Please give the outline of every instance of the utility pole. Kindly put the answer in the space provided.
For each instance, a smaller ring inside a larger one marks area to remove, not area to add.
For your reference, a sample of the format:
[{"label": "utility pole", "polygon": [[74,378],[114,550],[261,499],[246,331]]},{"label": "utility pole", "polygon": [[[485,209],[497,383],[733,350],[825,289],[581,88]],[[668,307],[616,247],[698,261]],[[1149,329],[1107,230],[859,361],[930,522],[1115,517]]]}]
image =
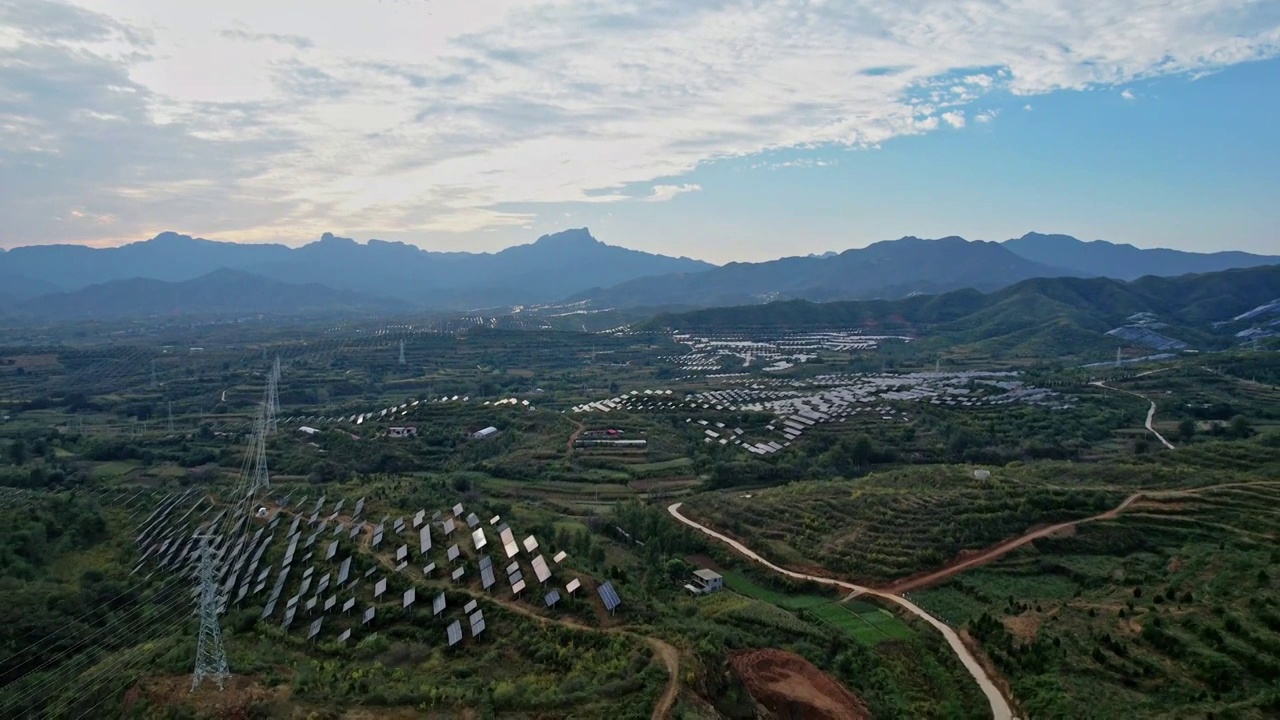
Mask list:
[{"label": "utility pole", "polygon": [[1116,353],[1116,358],[1115,363],[1116,367],[1120,367],[1122,360],[1122,348],[1117,346]]},{"label": "utility pole", "polygon": [[219,690],[223,689],[225,682],[230,676],[227,660],[221,637],[218,621],[218,597],[213,549],[210,545],[210,535],[200,535],[201,553],[199,599],[200,625],[191,692],[206,678],[212,678]]},{"label": "utility pole", "polygon": [[401,340],[399,344],[399,357],[398,361],[400,365],[406,365],[405,348],[404,340]]}]

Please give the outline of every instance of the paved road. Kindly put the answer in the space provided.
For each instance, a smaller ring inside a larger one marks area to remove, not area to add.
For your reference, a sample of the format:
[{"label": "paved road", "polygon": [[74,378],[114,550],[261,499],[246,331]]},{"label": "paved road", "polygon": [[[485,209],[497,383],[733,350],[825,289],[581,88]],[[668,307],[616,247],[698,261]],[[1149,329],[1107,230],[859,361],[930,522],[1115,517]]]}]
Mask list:
[{"label": "paved road", "polygon": [[860,595],[864,594],[873,595],[898,605],[927,622],[942,634],[952,649],[975,680],[988,700],[994,720],[1015,720],[1010,705],[997,688],[989,675],[952,629],[913,603],[899,596],[838,580],[799,573],[774,565],[737,541],[687,518],[678,511],[682,503],[677,502],[668,507],[668,512],[679,521],[725,543],[744,556],[765,566],[774,572],[791,577],[839,587]]},{"label": "paved road", "polygon": [[[1154,429],[1153,422],[1157,407],[1155,402],[1149,398],[1138,393],[1106,385],[1103,381],[1095,381],[1093,384],[1100,387],[1132,395],[1148,401],[1150,405],[1145,422],[1146,429],[1150,432],[1165,446],[1171,450],[1176,449],[1174,445],[1167,440],[1161,433]],[[1160,371],[1151,371],[1139,375],[1150,374]]]}]

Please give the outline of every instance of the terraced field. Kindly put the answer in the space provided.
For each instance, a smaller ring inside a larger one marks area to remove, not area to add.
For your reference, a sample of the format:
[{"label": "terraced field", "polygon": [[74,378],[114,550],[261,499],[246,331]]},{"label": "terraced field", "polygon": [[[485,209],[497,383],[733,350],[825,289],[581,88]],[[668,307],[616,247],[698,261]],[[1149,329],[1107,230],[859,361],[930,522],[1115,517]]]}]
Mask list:
[{"label": "terraced field", "polygon": [[907,468],[848,481],[811,481],[758,491],[698,495],[684,505],[695,519],[701,517],[743,539],[747,544],[780,563],[822,571],[869,584],[883,583],[945,564],[963,551],[980,549],[1040,525],[1085,517],[1111,509],[1137,488],[1175,482],[1175,472],[1155,466],[1082,469],[1079,465],[1043,463],[1038,465],[997,469],[985,480],[974,479],[972,467]]},{"label": "terraced field", "polygon": [[992,565],[965,572],[938,587],[911,594],[913,600],[953,624],[966,626],[1013,684],[1015,696],[1032,717],[1075,717],[1086,708],[1100,717],[1277,717],[1280,703],[1280,481],[1265,481],[1145,498],[1115,520],[1079,526],[1074,536],[1040,540]]}]

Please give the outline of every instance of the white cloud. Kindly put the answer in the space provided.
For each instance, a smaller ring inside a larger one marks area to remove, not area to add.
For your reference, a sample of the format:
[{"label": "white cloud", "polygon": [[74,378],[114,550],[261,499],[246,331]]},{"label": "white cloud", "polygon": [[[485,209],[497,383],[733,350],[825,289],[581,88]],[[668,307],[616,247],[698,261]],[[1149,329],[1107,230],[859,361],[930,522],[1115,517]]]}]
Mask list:
[{"label": "white cloud", "polygon": [[[898,137],[963,125],[965,108],[993,91],[1028,96],[1060,90],[1116,86],[1151,76],[1203,72],[1280,53],[1280,17],[1253,0],[1152,3],[1148,0],[1115,0],[1080,12],[1078,0],[850,0],[846,2],[726,0],[706,4],[681,0],[472,0],[464,3],[283,0],[199,3],[164,0],[74,0],[85,12],[41,0],[0,0],[0,66],[23,73],[20,82],[0,81],[0,187],[19,188],[0,203],[12,241],[92,240],[91,227],[74,232],[48,219],[81,207],[111,218],[120,238],[164,227],[246,239],[299,241],[324,229],[392,233],[459,233],[531,223],[541,203],[628,201],[628,186],[681,177],[708,160],[830,144],[868,149]],[[20,181],[12,173],[33,154],[64,159],[41,184]],[[65,98],[92,89],[97,114],[70,119]],[[70,178],[100,203],[72,196],[59,178]],[[45,96],[39,87],[75,83]],[[124,91],[107,98],[107,85]]]},{"label": "white cloud", "polygon": [[1031,104],[1025,104],[1023,107],[1024,111],[1031,111],[1033,108]]},{"label": "white cloud", "polygon": [[1125,88],[1120,94],[1121,97],[1126,100],[1133,100],[1135,97],[1131,90]]},{"label": "white cloud", "polygon": [[1000,111],[993,109],[989,110],[983,111],[977,114],[974,118],[977,122],[985,124],[990,122],[996,118]]},{"label": "white cloud", "polygon": [[676,195],[692,192],[697,192],[702,190],[701,186],[697,184],[683,184],[677,185],[663,184],[653,185],[650,196],[643,197],[647,201],[660,202],[672,200]]}]

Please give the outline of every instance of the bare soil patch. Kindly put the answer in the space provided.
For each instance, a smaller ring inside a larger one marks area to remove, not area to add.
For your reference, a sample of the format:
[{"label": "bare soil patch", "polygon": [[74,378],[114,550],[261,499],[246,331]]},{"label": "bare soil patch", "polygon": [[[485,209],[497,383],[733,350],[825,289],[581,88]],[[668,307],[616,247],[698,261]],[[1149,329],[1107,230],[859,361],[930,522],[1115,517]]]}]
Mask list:
[{"label": "bare soil patch", "polygon": [[1043,621],[1043,617],[1036,613],[1029,611],[1020,615],[1004,617],[1002,622],[1008,632],[1025,643],[1029,643],[1034,640]]},{"label": "bare soil patch", "polygon": [[255,677],[234,675],[227,680],[223,690],[219,690],[214,682],[206,680],[192,693],[191,688],[192,675],[187,674],[178,676],[157,676],[144,679],[126,693],[125,700],[126,709],[144,697],[153,705],[161,707],[193,706],[206,716],[217,718],[246,718],[250,707],[262,703],[274,703],[289,700],[290,691],[288,684],[273,688],[262,684]]},{"label": "bare soil patch", "polygon": [[859,699],[836,681],[800,656],[776,649],[766,649],[734,653],[729,660],[754,699],[776,717],[789,720],[864,720],[870,717],[869,711]]}]

